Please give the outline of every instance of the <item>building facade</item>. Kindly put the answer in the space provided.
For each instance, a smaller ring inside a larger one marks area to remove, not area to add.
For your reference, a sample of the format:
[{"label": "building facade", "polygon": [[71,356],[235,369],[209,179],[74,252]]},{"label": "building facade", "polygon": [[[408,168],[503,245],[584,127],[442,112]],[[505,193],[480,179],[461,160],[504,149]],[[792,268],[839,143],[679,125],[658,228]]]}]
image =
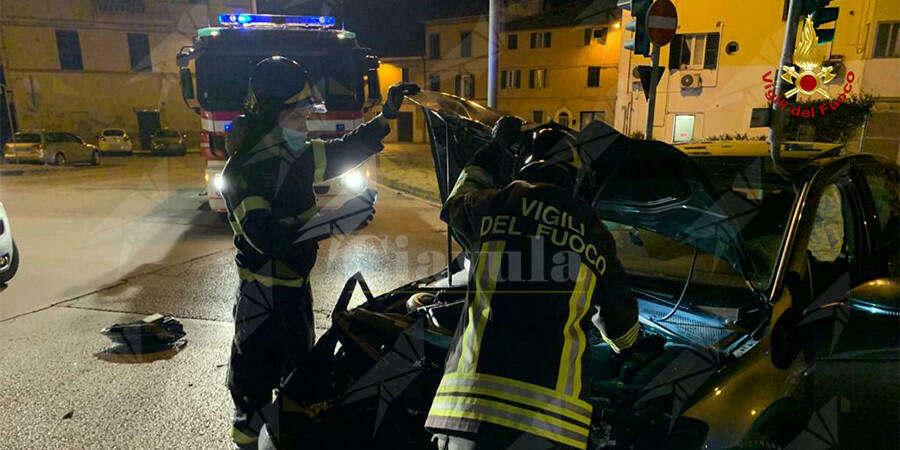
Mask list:
[{"label": "building facade", "polygon": [[[771,89],[763,78],[769,72],[774,74],[780,58],[788,4],[787,0],[764,0],[751,4],[740,2],[712,2],[701,0],[673,0],[678,10],[678,27],[675,40],[660,51],[660,66],[665,69],[658,88],[653,126],[655,139],[671,142],[699,140],[726,134],[746,134],[751,137],[767,135],[768,128],[750,126],[752,109],[767,107],[766,92]],[[892,0],[836,0],[828,6],[840,7],[833,42],[820,45],[825,64],[833,66],[837,76],[823,87],[834,99],[849,82],[852,94],[867,93],[879,98],[865,130],[865,149],[897,159],[900,100],[900,59],[900,3]],[[646,125],[647,102],[635,73],[635,66],[651,64],[649,59],[622,49],[620,58],[615,127],[627,134],[643,133]],[[811,100],[810,96],[799,94],[798,101]],[[859,148],[858,141],[852,141],[848,147]],[[630,14],[625,10],[623,20],[631,20]]]},{"label": "building facade", "polygon": [[[0,0],[0,81],[12,90],[8,96],[17,129],[57,129],[75,133],[89,141],[95,140],[99,130],[108,127],[123,128],[131,135],[140,139],[159,126],[185,131],[196,146],[200,119],[182,102],[175,56],[182,46],[190,43],[197,30],[217,21],[217,14],[236,11],[252,11],[252,0]],[[4,122],[9,122],[4,105]]]},{"label": "building facade", "polygon": [[[541,9],[541,2],[520,2],[507,5],[500,41],[498,91],[498,108],[537,123],[553,120],[576,129],[593,120],[612,121],[614,117],[619,51],[621,46],[619,13],[613,2],[593,1],[574,1],[549,9]],[[415,67],[399,64],[417,74],[418,67],[422,68],[420,85],[425,89],[446,92],[485,104],[487,99],[488,19],[486,15],[468,15],[461,17],[445,17],[427,21],[425,29],[425,53]],[[392,79],[386,71],[382,81],[388,85]]]}]

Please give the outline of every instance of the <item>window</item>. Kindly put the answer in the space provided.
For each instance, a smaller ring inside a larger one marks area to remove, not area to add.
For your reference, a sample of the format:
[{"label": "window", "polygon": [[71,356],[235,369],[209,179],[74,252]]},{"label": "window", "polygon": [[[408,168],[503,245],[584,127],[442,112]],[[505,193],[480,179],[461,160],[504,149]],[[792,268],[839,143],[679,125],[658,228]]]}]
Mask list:
[{"label": "window", "polygon": [[533,119],[533,123],[540,124],[544,123],[544,112],[539,110],[536,110],[532,112]]},{"label": "window", "polygon": [[875,58],[896,58],[900,57],[900,22],[884,22],[878,24],[875,41],[875,46],[873,56]]},{"label": "window", "polygon": [[429,34],[429,59],[440,59],[440,51],[441,53],[440,44],[440,34]]},{"label": "window", "polygon": [[813,300],[828,292],[833,292],[842,295],[851,287],[857,284],[858,280],[857,212],[854,207],[852,184],[848,177],[843,177],[824,189],[819,199],[807,247],[809,258],[808,265],[809,271],[808,276]]},{"label": "window", "polygon": [[137,33],[128,33],[127,38],[132,71],[152,71],[152,65],[150,51],[149,39],[147,34]]},{"label": "window", "polygon": [[530,48],[551,48],[551,32],[536,32],[530,34]]},{"label": "window", "polygon": [[428,81],[429,90],[438,92],[441,91],[440,80],[440,76],[436,74],[433,74],[429,75],[429,83]]},{"label": "window", "polygon": [[676,115],[675,117],[673,131],[673,143],[688,142],[693,140],[694,120],[694,115]]},{"label": "window", "polygon": [[719,43],[719,33],[709,33],[705,34],[676,35],[670,46],[669,69],[716,69]]},{"label": "window", "polygon": [[145,0],[96,0],[96,7],[98,11],[110,13],[145,13]]},{"label": "window", "polygon": [[584,45],[588,46],[594,43],[601,45],[605,45],[608,32],[608,28],[604,27],[599,29],[586,29],[584,33]]},{"label": "window", "polygon": [[529,69],[529,88],[533,89],[538,88],[538,89],[546,87],[546,69]]},{"label": "window", "polygon": [[600,67],[588,67],[587,84],[588,87],[600,87]]},{"label": "window", "polygon": [[605,121],[605,111],[580,111],[580,120],[582,129],[592,122],[597,121]]},{"label": "window", "polygon": [[521,70],[517,69],[516,70],[502,71],[501,74],[501,89],[517,89],[521,87]]},{"label": "window", "polygon": [[558,123],[563,126],[568,127],[569,127],[569,114],[566,112],[560,112],[557,117],[557,123]]},{"label": "window", "polygon": [[900,174],[896,169],[879,166],[871,166],[864,169],[864,174],[871,196],[873,210],[877,220],[872,221],[873,247],[865,272],[869,275],[870,279],[886,277],[897,278],[900,274],[900,195],[896,188],[900,178]]},{"label": "window", "polygon": [[509,50],[513,50],[517,49],[518,45],[518,35],[516,34],[512,34],[508,36],[508,48]]},{"label": "window", "polygon": [[462,32],[460,36],[460,56],[464,58],[471,57],[472,51],[471,32]]},{"label": "window", "polygon": [[474,75],[470,74],[463,74],[455,76],[455,94],[461,97],[471,99],[475,97],[475,84]]},{"label": "window", "polygon": [[401,78],[403,82],[409,82],[409,68],[402,68],[401,71]]},{"label": "window", "polygon": [[83,64],[79,37],[77,31],[63,30],[56,30],[56,38],[61,70],[83,70]]}]

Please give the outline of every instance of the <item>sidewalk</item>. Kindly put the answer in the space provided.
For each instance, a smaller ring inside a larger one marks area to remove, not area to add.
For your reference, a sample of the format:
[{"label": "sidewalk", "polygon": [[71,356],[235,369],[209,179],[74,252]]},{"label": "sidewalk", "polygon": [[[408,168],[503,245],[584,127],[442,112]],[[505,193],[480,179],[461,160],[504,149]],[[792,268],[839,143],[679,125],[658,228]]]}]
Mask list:
[{"label": "sidewalk", "polygon": [[58,166],[29,163],[16,164],[12,163],[4,163],[0,165],[0,176],[13,176],[28,175],[45,174],[55,172],[65,171],[74,169],[76,167],[70,166]]},{"label": "sidewalk", "polygon": [[379,182],[394,188],[431,201],[440,201],[439,190],[429,143],[407,143],[389,142],[384,144],[386,148],[378,155],[378,166],[377,175]]}]

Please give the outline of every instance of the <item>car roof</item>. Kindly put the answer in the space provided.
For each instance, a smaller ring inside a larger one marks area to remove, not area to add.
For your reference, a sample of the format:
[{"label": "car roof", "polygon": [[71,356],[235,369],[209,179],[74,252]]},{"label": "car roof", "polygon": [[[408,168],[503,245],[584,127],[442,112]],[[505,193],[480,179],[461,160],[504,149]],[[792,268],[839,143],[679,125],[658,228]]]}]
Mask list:
[{"label": "car roof", "polygon": [[[766,157],[770,155],[770,144],[765,141],[698,141],[673,145],[687,155],[733,156]],[[827,155],[839,154],[844,144],[813,142],[789,141],[784,143],[784,149],[781,154],[783,158],[817,159]]]}]

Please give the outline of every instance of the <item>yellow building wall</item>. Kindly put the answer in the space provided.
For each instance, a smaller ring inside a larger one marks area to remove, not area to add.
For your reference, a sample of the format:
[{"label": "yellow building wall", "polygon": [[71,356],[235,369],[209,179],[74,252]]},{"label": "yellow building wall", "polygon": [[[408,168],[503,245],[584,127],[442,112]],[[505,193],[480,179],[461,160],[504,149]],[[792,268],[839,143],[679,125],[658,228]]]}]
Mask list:
[{"label": "yellow building wall", "polygon": [[[658,88],[653,138],[671,142],[674,136],[674,119],[677,114],[693,114],[694,118],[694,140],[724,134],[744,133],[754,136],[767,135],[768,128],[749,128],[751,109],[766,106],[764,74],[768,71],[775,71],[780,57],[785,25],[781,19],[784,0],[763,0],[750,4],[742,2],[711,2],[700,0],[673,0],[679,12],[678,34],[720,32],[717,69],[690,70],[668,69],[670,46],[663,47],[660,54],[660,66],[666,68]],[[830,5],[840,7],[834,43],[820,46],[826,58],[842,54],[846,68],[826,89],[835,97],[840,93],[848,70],[857,75],[853,85],[853,93],[866,92],[882,97],[900,98],[900,84],[897,77],[899,67],[897,59],[871,59],[876,21],[899,20],[900,7],[896,1],[871,0],[839,0]],[[646,100],[631,72],[635,65],[650,65],[649,59],[622,49],[619,67],[623,77],[619,79],[615,127],[626,133],[643,132],[646,124]],[[701,89],[681,90],[680,79],[687,72],[698,73],[703,81]],[[740,48],[733,55],[726,54],[725,45],[735,41]],[[623,14],[623,22],[632,19],[626,10]],[[626,33],[625,39],[631,38],[631,33]],[[801,94],[800,100],[809,99]]]},{"label": "yellow building wall", "polygon": [[[387,91],[391,85],[402,81],[402,74],[404,67],[408,72],[408,82],[415,83],[421,88],[425,88],[425,80],[424,63],[422,57],[402,57],[400,58],[387,58],[381,59],[378,71],[382,98],[386,98]],[[426,143],[427,139],[424,122],[424,118],[419,108],[409,101],[405,101],[399,111],[412,113],[413,122],[412,143]],[[391,120],[391,131],[384,139],[389,142],[398,142],[397,120]]]},{"label": "yellow building wall", "polygon": [[[501,89],[498,80],[498,108],[529,120],[533,119],[533,111],[542,111],[545,121],[556,120],[563,111],[568,114],[572,128],[580,129],[580,112],[585,111],[602,111],[610,124],[614,120],[617,89],[619,50],[621,46],[621,32],[613,23],[596,25],[591,28],[608,27],[606,45],[594,43],[584,46],[584,26],[559,28],[508,31],[501,34],[499,61],[499,71],[521,70],[521,87]],[[487,17],[472,17],[461,19],[434,21],[426,24],[425,43],[426,75],[439,74],[441,81],[441,91],[455,93],[455,76],[461,74],[473,74],[475,78],[475,102],[487,103]],[[552,32],[550,48],[530,49],[530,34],[537,32]],[[547,69],[547,84],[545,88],[528,88],[530,69]],[[460,58],[460,42],[461,32],[472,32],[472,57]],[[441,34],[441,59],[429,59],[429,39],[430,34]],[[600,87],[587,87],[588,66],[601,66]],[[518,35],[518,49],[508,50],[508,37],[512,34]]]},{"label": "yellow building wall", "polygon": [[[0,0],[0,57],[12,97],[19,129],[44,128],[73,132],[92,142],[103,127],[121,127],[134,137],[138,135],[137,110],[159,110],[161,126],[187,131],[189,144],[199,146],[200,118],[182,102],[174,56],[181,47],[190,43],[198,27],[206,26],[217,14],[236,10],[250,11],[250,0],[211,0],[209,9],[204,5],[194,5],[185,0],[145,0],[145,14],[97,12],[93,0],[83,0],[62,2],[49,0],[25,1]],[[78,31],[83,65],[83,71],[61,71],[55,33],[56,29]],[[132,72],[127,37],[128,33],[142,33],[149,37],[152,72]]]}]

